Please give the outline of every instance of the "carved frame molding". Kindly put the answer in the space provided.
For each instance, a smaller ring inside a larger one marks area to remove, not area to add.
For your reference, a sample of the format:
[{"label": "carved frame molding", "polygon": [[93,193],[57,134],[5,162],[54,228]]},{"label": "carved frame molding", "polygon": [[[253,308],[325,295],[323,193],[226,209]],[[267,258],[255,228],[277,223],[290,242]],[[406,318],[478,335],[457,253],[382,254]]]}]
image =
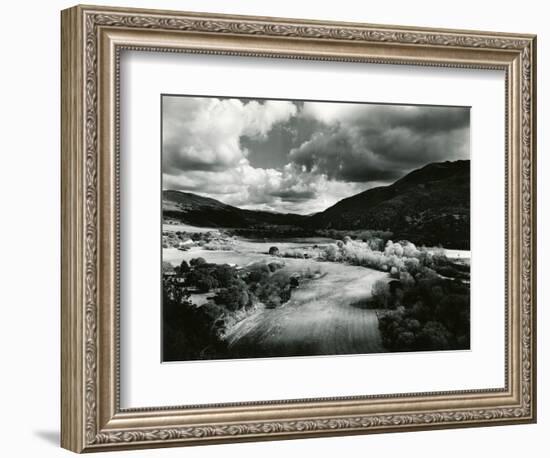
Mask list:
[{"label": "carved frame molding", "polygon": [[[535,73],[535,36],[311,21],[92,7],[75,7],[62,12],[62,173],[63,227],[62,254],[62,446],[75,451],[83,451],[346,434],[526,422],[534,422],[536,408],[535,343],[535,225]],[[507,389],[449,393],[396,394],[392,396],[286,401],[215,406],[124,410],[119,409],[118,354],[118,230],[118,72],[120,51],[124,49],[160,52],[190,52],[254,56],[495,69],[506,70],[507,88],[507,241],[507,279],[516,284],[507,296]],[[336,405],[349,405],[349,415],[330,415]],[[425,399],[439,408],[423,410],[412,405]],[[254,410],[272,407],[280,410],[256,417]],[[157,44],[170,34],[170,45]],[[193,422],[196,414],[203,414],[201,423]],[[204,412],[212,414],[211,421],[205,421]]]}]

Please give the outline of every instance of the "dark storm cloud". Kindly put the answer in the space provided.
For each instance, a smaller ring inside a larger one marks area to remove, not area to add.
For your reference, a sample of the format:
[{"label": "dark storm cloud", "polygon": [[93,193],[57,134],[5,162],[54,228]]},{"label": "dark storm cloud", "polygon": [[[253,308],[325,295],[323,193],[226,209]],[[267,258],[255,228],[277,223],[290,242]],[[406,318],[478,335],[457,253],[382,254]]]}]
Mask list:
[{"label": "dark storm cloud", "polygon": [[384,158],[376,155],[361,144],[361,138],[357,138],[345,131],[338,128],[330,131],[317,133],[311,139],[292,151],[289,158],[306,172],[317,174],[325,174],[329,179],[334,180],[358,182],[387,180],[399,176],[399,172],[392,168]]},{"label": "dark storm cloud", "polygon": [[[248,153],[247,157],[251,165],[255,167],[268,168],[281,168],[289,162],[289,152],[311,138],[314,133],[324,128],[324,124],[312,118],[300,116],[294,116],[288,120],[275,124],[265,136],[261,137],[242,136],[240,140],[242,147],[247,149]],[[303,102],[300,104],[294,104],[298,106],[303,106]]]},{"label": "dark storm cloud", "polygon": [[451,130],[468,127],[470,121],[469,108],[465,107],[449,107],[415,106],[377,105],[368,107],[364,112],[359,112],[356,120],[358,123],[365,122],[373,127],[389,129],[399,127],[426,134],[441,132],[447,132]]},{"label": "dark storm cloud", "polygon": [[232,205],[249,208],[306,214],[324,210],[338,201],[372,187],[390,184],[407,173],[428,163],[469,158],[469,129],[470,113],[468,108],[295,101],[239,99],[220,97],[180,97],[164,96],[163,101],[162,155],[163,159],[163,188],[184,190],[215,198]]},{"label": "dark storm cloud", "polygon": [[312,190],[297,191],[297,190],[288,189],[284,190],[276,191],[269,194],[272,196],[281,198],[282,201],[291,202],[301,202],[313,199],[316,197],[316,192]]},{"label": "dark storm cloud", "polygon": [[325,129],[314,134],[310,139],[291,151],[289,159],[309,172],[326,174],[330,179],[355,182],[390,181],[430,162],[461,159],[469,159],[469,109],[460,107],[438,107],[375,105],[343,105],[328,107],[310,104],[305,110],[306,115],[325,121]]}]

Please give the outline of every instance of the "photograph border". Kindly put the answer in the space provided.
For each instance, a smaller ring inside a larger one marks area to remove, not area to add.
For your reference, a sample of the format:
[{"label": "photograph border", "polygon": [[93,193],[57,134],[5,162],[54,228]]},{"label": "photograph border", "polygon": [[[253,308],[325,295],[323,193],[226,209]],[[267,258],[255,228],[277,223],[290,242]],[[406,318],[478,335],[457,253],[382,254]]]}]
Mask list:
[{"label": "photograph border", "polygon": [[[536,182],[535,142],[536,132],[536,39],[534,35],[430,29],[391,26],[85,6],[78,6],[62,11],[61,190],[62,199],[61,410],[61,445],[75,452],[291,438],[535,422],[536,418]],[[506,315],[505,369],[506,386],[501,389],[347,397],[293,400],[134,409],[120,409],[119,298],[119,191],[120,53],[124,50],[151,52],[177,52],[221,55],[503,70],[506,76],[506,183]]]}]

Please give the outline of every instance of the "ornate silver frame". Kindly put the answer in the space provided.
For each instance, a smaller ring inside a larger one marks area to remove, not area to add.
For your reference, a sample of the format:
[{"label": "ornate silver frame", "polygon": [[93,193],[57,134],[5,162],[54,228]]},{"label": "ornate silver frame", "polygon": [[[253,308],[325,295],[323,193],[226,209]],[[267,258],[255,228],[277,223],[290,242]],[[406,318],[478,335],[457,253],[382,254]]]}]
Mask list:
[{"label": "ornate silver frame", "polygon": [[[536,36],[526,35],[282,19],[83,6],[78,6],[62,11],[62,446],[75,452],[291,438],[534,422],[536,418],[536,344],[535,337],[536,251],[535,86]],[[506,223],[506,340],[505,389],[275,401],[252,403],[122,410],[119,403],[118,344],[118,123],[119,57],[122,49],[162,52],[206,53],[249,56],[505,70],[506,76]]]}]

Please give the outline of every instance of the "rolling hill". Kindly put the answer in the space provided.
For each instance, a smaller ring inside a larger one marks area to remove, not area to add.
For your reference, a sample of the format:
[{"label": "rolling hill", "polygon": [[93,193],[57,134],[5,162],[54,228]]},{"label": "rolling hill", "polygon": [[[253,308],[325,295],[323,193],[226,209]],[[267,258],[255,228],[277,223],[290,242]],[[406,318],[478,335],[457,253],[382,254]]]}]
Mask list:
[{"label": "rolling hill", "polygon": [[400,238],[423,244],[469,249],[470,239],[470,161],[456,161],[429,164],[408,174],[393,184],[388,186],[373,188],[340,201],[328,209],[309,218],[307,224],[317,228],[350,229],[372,229],[389,230],[394,233],[394,238]]},{"label": "rolling hill", "polygon": [[456,161],[450,162],[432,163],[411,172],[391,185],[373,188],[340,201],[322,212],[307,216],[240,209],[212,199],[181,191],[163,191],[163,215],[193,225],[219,227],[248,228],[275,225],[297,226],[308,230],[325,229],[352,230],[364,229],[387,230],[393,232],[395,239],[406,239],[418,244],[441,245],[451,248],[470,249],[470,161]]},{"label": "rolling hill", "polygon": [[301,215],[249,210],[243,209],[225,204],[217,200],[182,191],[167,190],[163,192],[163,216],[175,219],[191,225],[213,227],[248,228],[265,225],[302,225],[307,218]]}]

